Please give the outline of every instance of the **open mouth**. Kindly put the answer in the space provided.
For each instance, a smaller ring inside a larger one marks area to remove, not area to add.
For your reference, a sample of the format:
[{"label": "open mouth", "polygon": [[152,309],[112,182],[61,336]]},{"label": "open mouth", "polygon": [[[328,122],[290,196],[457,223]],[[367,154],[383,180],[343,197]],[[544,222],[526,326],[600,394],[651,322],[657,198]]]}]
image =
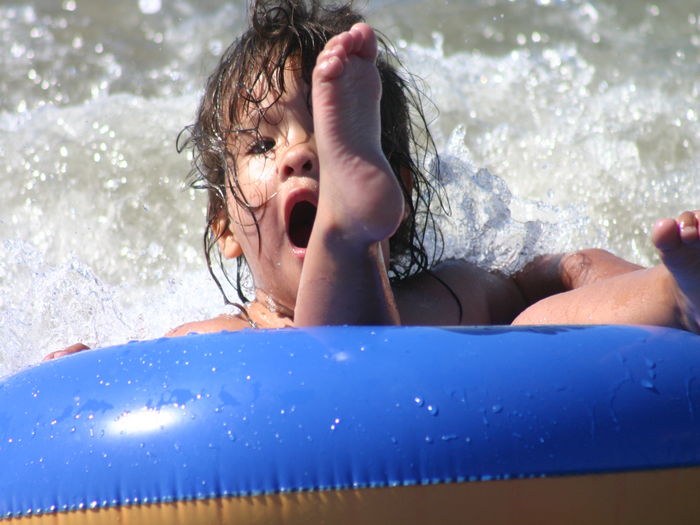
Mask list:
[{"label": "open mouth", "polygon": [[292,209],[289,217],[288,226],[288,236],[291,242],[295,247],[302,248],[307,248],[316,215],[316,206],[308,201],[300,201],[295,204]]}]

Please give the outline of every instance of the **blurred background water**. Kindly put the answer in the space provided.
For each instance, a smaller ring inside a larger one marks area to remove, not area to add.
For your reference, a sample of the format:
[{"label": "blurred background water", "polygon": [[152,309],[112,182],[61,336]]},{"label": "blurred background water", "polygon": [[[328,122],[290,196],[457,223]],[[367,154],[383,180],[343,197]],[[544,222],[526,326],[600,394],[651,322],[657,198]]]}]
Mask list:
[{"label": "blurred background water", "polygon": [[[192,121],[203,83],[223,50],[245,25],[245,3],[202,0],[35,0],[30,2],[0,0],[0,375],[36,361],[47,352],[78,341],[97,346],[156,336],[183,322],[223,313],[223,301],[207,273],[201,250],[205,201],[183,184],[190,161],[175,151],[176,134]],[[656,263],[648,237],[654,219],[700,205],[700,7],[696,0],[653,2],[638,0],[375,0],[359,5],[371,22],[393,41],[408,70],[418,75],[436,109],[430,111],[433,131],[446,166],[443,180],[451,197],[452,217],[444,221],[447,256],[465,256],[487,267],[512,273],[537,252],[600,246],[643,265]]]}]

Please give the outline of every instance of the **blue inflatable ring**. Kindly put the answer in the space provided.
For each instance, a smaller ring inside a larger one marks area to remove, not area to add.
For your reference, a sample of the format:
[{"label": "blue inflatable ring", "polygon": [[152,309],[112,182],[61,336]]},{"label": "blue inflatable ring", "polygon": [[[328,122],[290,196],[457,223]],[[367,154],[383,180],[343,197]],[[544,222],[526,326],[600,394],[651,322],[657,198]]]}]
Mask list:
[{"label": "blue inflatable ring", "polygon": [[590,326],[586,327],[384,328],[344,327],[226,333],[139,342],[70,356],[27,369],[0,382],[0,520],[63,523],[363,523],[698,523],[700,507],[700,337],[676,330],[645,327]]}]

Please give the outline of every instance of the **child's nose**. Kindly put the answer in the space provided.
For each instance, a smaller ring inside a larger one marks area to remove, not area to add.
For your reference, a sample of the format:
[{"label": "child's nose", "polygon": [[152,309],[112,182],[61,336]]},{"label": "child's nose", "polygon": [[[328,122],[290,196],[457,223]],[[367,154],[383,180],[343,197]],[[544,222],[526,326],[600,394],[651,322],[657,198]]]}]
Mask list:
[{"label": "child's nose", "polygon": [[316,158],[310,146],[305,144],[301,144],[296,146],[289,148],[284,156],[281,168],[283,175],[287,177],[291,176],[308,175],[312,174],[316,167]]}]

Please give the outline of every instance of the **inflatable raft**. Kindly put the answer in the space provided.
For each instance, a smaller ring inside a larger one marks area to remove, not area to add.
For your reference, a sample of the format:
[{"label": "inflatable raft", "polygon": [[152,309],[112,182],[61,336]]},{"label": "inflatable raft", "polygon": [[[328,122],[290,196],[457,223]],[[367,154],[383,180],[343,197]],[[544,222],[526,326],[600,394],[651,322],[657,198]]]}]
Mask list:
[{"label": "inflatable raft", "polygon": [[73,355],[27,369],[0,382],[0,521],[40,523],[298,523],[308,524],[467,523],[697,523],[700,506],[700,337],[682,331],[645,327],[593,326],[589,327],[381,328],[344,327],[226,333],[141,342]]}]

